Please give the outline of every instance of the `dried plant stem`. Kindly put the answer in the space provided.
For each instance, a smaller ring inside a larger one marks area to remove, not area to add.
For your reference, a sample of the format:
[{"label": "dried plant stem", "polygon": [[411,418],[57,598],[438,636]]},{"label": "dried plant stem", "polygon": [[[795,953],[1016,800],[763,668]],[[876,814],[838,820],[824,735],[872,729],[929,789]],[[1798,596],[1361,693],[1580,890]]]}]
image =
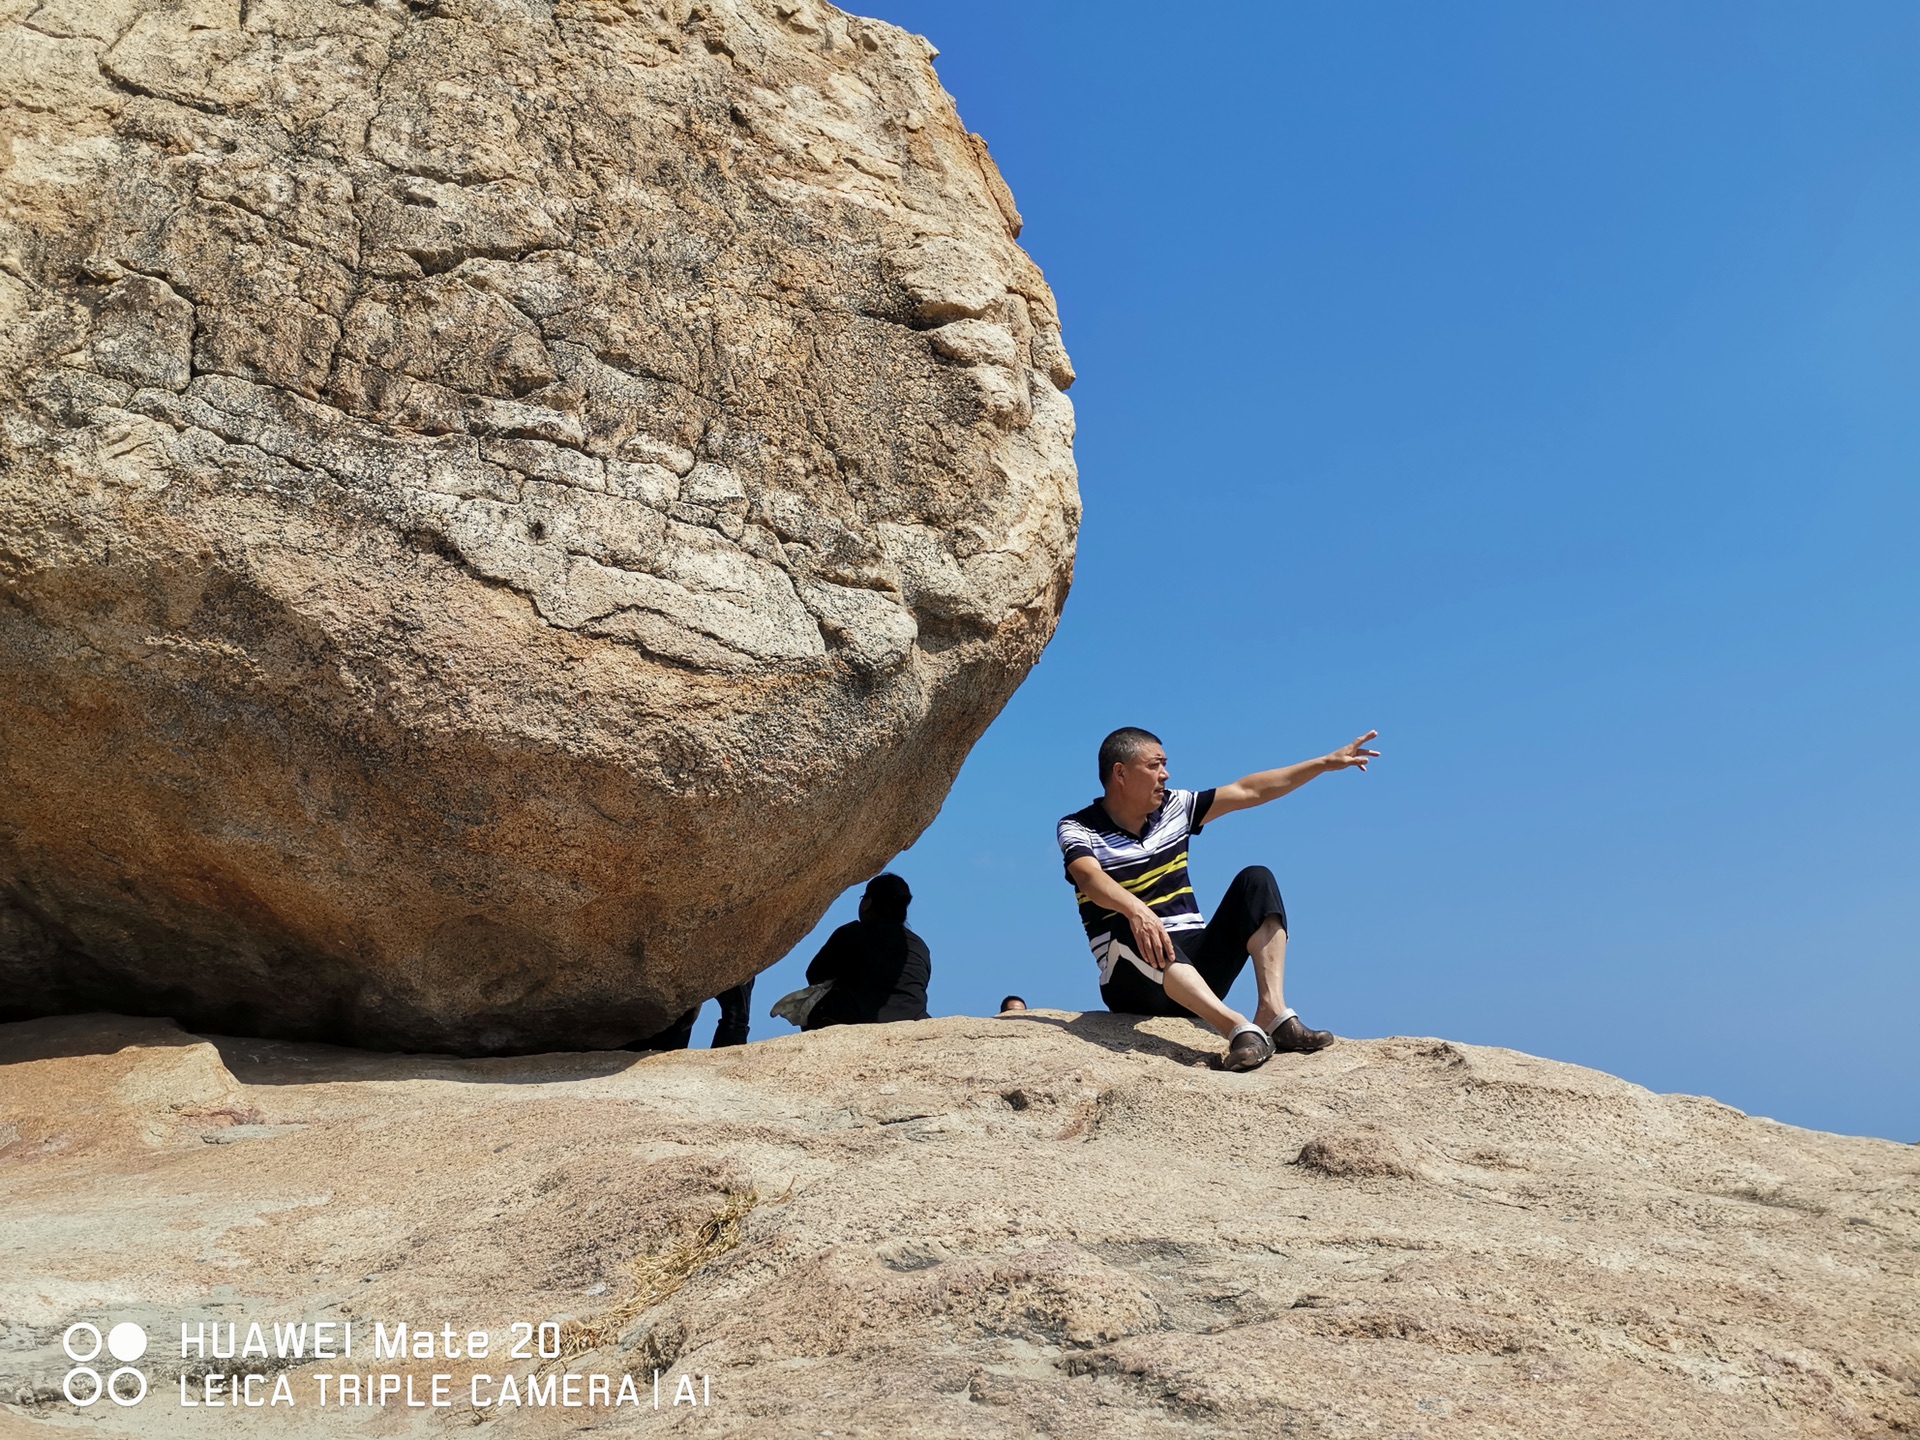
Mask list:
[{"label": "dried plant stem", "polygon": [[723,1205],[694,1231],[631,1263],[628,1270],[632,1286],[628,1294],[591,1322],[570,1321],[562,1328],[561,1363],[616,1341],[641,1314],[675,1295],[693,1275],[719,1256],[736,1247],[744,1237],[746,1216],[763,1200],[757,1190],[728,1191]]}]

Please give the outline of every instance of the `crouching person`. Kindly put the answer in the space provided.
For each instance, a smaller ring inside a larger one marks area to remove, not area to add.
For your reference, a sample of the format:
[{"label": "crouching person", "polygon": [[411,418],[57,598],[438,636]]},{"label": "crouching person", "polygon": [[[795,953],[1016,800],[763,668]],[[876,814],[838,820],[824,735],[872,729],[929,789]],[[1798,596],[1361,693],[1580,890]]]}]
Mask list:
[{"label": "crouching person", "polygon": [[927,993],[931,972],[930,953],[924,941],[905,925],[912,893],[903,878],[887,872],[869,881],[860,903],[858,919],[835,930],[807,968],[808,984],[830,983],[831,987],[814,1005],[803,1028],[813,1030],[836,1024],[880,1023],[928,1018]]}]

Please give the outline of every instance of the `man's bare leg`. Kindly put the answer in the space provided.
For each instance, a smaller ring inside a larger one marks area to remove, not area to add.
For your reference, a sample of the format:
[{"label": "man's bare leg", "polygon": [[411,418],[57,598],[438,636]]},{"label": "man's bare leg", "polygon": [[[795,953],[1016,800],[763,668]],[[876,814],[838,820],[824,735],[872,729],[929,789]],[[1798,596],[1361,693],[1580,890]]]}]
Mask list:
[{"label": "man's bare leg", "polygon": [[1195,967],[1183,961],[1175,961],[1162,972],[1164,989],[1167,995],[1212,1027],[1223,1037],[1231,1039],[1236,1029],[1246,1023],[1245,1017],[1226,1006],[1207,984]]},{"label": "man's bare leg", "polygon": [[1271,1038],[1276,1050],[1311,1054],[1334,1043],[1336,1037],[1329,1032],[1311,1030],[1285,1004],[1283,990],[1284,967],[1288,936],[1277,916],[1269,916],[1248,942],[1248,952],[1254,963],[1259,999],[1255,1022]]},{"label": "man's bare leg", "polygon": [[1277,915],[1270,915],[1248,941],[1247,949],[1254,966],[1258,995],[1255,1023],[1268,1033],[1286,1011],[1283,992],[1284,970],[1288,936]]}]

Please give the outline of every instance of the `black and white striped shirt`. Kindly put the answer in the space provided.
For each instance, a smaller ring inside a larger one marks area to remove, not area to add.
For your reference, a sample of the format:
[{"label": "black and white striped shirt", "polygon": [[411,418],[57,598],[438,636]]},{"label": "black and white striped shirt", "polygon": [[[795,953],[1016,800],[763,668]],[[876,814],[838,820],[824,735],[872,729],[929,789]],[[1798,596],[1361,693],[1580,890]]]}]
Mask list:
[{"label": "black and white striped shirt", "polygon": [[[1137,836],[1124,830],[1111,818],[1100,800],[1060,820],[1056,834],[1066,865],[1083,856],[1092,856],[1109,877],[1144,901],[1171,931],[1204,929],[1206,922],[1197,904],[1188,870],[1188,837],[1200,832],[1216,791],[1209,789],[1198,792],[1171,790]],[[1108,983],[1118,956],[1114,941],[1131,954],[1132,929],[1126,920],[1098,904],[1076,888],[1080,915],[1099,967],[1101,984]]]}]

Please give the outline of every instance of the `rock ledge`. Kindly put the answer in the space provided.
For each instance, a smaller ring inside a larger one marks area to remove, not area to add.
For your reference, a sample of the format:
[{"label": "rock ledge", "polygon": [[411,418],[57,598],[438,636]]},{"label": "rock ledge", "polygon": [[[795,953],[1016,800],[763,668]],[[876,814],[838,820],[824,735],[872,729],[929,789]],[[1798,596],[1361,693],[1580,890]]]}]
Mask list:
[{"label": "rock ledge", "polygon": [[[723,1051],[462,1061],[191,1037],[167,1025],[94,1016],[0,1027],[0,1323],[13,1338],[0,1363],[0,1397],[42,1395],[0,1415],[67,1426],[58,1337],[74,1319],[133,1319],[162,1334],[181,1320],[403,1320],[504,1332],[511,1320],[584,1322],[596,1347],[566,1362],[572,1372],[712,1375],[715,1403],[674,1422],[686,1434],[1139,1437],[1422,1434],[1863,1437],[1913,1433],[1920,1410],[1920,1150],[1799,1130],[1528,1055],[1421,1039],[1350,1041],[1240,1077],[1204,1068],[1218,1042],[1185,1023],[1038,1011],[1021,1020],[952,1020],[832,1030]],[[451,1411],[281,1412],[284,1434],[434,1434],[475,1415],[464,1400]],[[502,1434],[560,1433],[606,1412],[490,1411]],[[150,1402],[138,1415],[140,1435],[201,1434],[201,1417]],[[136,1433],[127,1415],[102,1415],[86,1433]],[[308,1397],[313,1363],[286,1372]],[[657,1299],[676,1263],[691,1276]]]}]

